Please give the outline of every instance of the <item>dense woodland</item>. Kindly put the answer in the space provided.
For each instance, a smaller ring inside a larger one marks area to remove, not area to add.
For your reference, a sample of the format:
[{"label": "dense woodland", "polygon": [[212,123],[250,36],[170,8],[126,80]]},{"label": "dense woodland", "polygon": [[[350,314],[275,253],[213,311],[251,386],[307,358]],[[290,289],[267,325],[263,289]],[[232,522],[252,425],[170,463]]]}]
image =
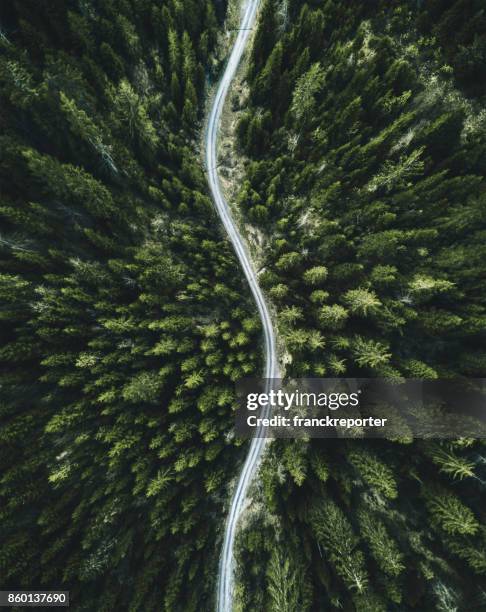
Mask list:
[{"label": "dense woodland", "polygon": [[[213,58],[224,28],[224,0],[15,0],[0,4],[0,587],[5,588],[53,588],[70,590],[73,610],[199,612],[214,609],[214,583],[227,501],[245,447],[232,435],[235,380],[261,372],[260,323],[236,260],[211,205],[198,149],[205,97],[221,66]],[[287,373],[294,376],[406,376],[424,378],[486,375],[486,11],[482,0],[379,1],[263,0],[245,76],[249,96],[240,103],[237,137],[246,175],[237,203],[244,219],[265,235],[261,282],[273,306]],[[272,442],[238,544],[237,608],[242,612],[385,611],[455,612],[486,609],[486,448],[478,439],[445,442],[302,440]]]},{"label": "dense woodland", "polygon": [[[241,152],[247,156],[246,180],[237,198],[248,222],[264,232],[262,284],[272,300],[288,376],[371,376],[429,378],[482,377],[486,376],[486,7],[481,0],[414,2],[265,0],[245,75],[248,97],[233,102],[240,115],[237,131]],[[399,441],[318,440],[274,442],[253,495],[253,508],[239,541],[239,610],[295,611],[334,610],[377,612],[486,610],[486,449],[483,441]]]},{"label": "dense woodland", "polygon": [[71,607],[77,610],[188,611],[212,610],[219,529],[241,442],[230,438],[234,380],[260,371],[259,320],[236,261],[213,211],[197,149],[205,86],[216,78],[210,58],[224,15],[225,5],[211,0],[132,0],[22,0],[1,3],[0,72],[0,267],[1,319],[0,572],[2,588],[59,588],[71,591]]}]

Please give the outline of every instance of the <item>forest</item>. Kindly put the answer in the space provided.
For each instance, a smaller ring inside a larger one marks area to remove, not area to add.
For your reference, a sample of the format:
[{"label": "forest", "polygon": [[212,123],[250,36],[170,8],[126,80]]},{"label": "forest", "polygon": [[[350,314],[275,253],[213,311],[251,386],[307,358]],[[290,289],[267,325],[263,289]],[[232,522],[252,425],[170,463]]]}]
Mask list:
[{"label": "forest", "polygon": [[[11,0],[0,8],[0,589],[68,589],[74,611],[204,612],[214,610],[215,582],[227,503],[248,442],[234,437],[235,382],[262,372],[261,324],[244,277],[210,200],[200,148],[208,97],[225,63],[227,0]],[[243,96],[232,96],[236,147],[244,172],[235,204],[246,229],[257,228],[262,235],[260,282],[273,308],[284,372],[291,377],[486,378],[486,9],[483,0],[262,0],[250,51],[241,68]],[[235,612],[410,612],[486,611],[486,447],[483,439],[453,440],[277,440],[269,446],[238,535]]]},{"label": "forest", "polygon": [[[486,12],[483,2],[466,1],[398,2],[312,2],[265,0],[244,76],[247,94],[233,103],[238,116],[237,135],[246,178],[237,197],[248,224],[264,232],[260,281],[273,303],[288,377],[482,378],[486,372],[486,181]],[[272,444],[253,492],[253,509],[239,538],[238,610],[352,610],[368,612],[439,610],[445,612],[486,609],[486,450],[484,440],[339,440],[278,440]]]},{"label": "forest", "polygon": [[46,588],[70,590],[72,607],[77,610],[213,610],[214,577],[219,551],[214,545],[226,498],[225,486],[234,475],[242,441],[231,438],[234,380],[260,371],[260,325],[233,254],[221,230],[207,192],[204,169],[195,156],[207,82],[216,79],[218,67],[210,60],[226,8],[213,0],[129,1],[20,0],[1,4],[0,73],[0,261],[1,327],[0,566],[1,588]]}]

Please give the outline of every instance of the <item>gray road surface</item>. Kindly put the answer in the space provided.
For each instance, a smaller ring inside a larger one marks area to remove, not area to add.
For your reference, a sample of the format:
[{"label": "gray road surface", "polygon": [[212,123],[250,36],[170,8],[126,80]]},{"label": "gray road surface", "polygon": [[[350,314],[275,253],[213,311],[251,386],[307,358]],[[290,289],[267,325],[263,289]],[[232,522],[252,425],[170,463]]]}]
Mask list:
[{"label": "gray road surface", "polygon": [[[277,358],[275,335],[265,298],[258,283],[257,275],[248,253],[248,248],[233,219],[230,208],[223,195],[217,170],[217,141],[222,109],[231,83],[234,77],[255,22],[259,0],[248,0],[243,8],[239,32],[213,102],[208,121],[205,146],[208,180],[215,206],[238,258],[255,300],[262,323],[264,334],[265,368],[264,373],[265,378],[279,378],[279,370]],[[219,566],[217,588],[217,612],[228,612],[232,611],[234,578],[234,544],[238,521],[243,510],[249,487],[257,471],[267,438],[255,436],[252,440],[234,492],[226,522],[223,546]]]}]

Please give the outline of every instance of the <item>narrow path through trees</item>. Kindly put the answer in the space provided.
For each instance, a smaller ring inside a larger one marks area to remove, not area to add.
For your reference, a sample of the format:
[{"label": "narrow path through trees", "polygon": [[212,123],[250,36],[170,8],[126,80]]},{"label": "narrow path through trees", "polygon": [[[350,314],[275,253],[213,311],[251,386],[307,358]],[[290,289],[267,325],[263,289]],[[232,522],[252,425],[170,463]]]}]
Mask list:
[{"label": "narrow path through trees", "polygon": [[[216,208],[234,248],[255,300],[262,323],[264,334],[265,366],[264,375],[266,379],[279,378],[275,335],[266,301],[258,282],[257,276],[248,253],[248,248],[238,230],[227,202],[223,195],[217,169],[217,140],[222,110],[231,84],[249,39],[251,30],[255,22],[259,0],[248,0],[243,10],[238,35],[217,90],[209,116],[205,141],[205,151],[209,185]],[[226,523],[217,581],[217,612],[230,612],[232,608],[234,573],[234,546],[237,524],[242,512],[249,487],[257,471],[266,441],[260,429],[252,440],[233,495]]]}]

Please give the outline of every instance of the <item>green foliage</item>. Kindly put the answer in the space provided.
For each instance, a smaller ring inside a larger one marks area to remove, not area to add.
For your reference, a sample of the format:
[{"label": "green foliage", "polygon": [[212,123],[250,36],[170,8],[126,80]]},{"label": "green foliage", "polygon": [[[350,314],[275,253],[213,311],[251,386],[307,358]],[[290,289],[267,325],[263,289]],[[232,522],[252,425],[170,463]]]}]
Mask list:
[{"label": "green foliage", "polygon": [[[241,442],[230,437],[234,380],[259,371],[259,324],[229,245],[222,241],[195,155],[207,81],[216,81],[211,58],[226,3],[207,0],[64,2],[5,2],[0,9],[0,259],[1,519],[3,534],[0,568],[4,588],[65,587],[80,609],[200,611],[214,609],[214,580],[227,484],[233,476]],[[407,376],[419,378],[485,375],[485,230],[484,165],[485,21],[482,0],[442,2],[319,2],[266,0],[262,3],[247,72],[248,104],[238,122],[238,139],[248,161],[237,204],[264,237],[262,284],[275,305],[289,376]],[[238,545],[239,610],[456,610],[484,603],[486,533],[484,526],[484,445],[474,440],[425,443],[314,441],[277,441],[269,448]]]},{"label": "green foliage", "polygon": [[[407,362],[418,376],[465,370],[460,345],[477,355],[480,345],[471,308],[484,314],[484,274],[477,258],[482,251],[483,216],[476,201],[484,188],[483,167],[479,161],[484,152],[484,139],[478,136],[466,145],[465,133],[473,128],[477,113],[455,89],[451,74],[441,72],[440,50],[432,48],[436,41],[418,37],[416,26],[429,10],[404,3],[389,8],[382,2],[366,8],[351,2],[339,15],[335,6],[287,5],[286,24],[278,41],[271,36],[257,45],[249,75],[251,105],[245,115],[250,123],[271,114],[267,123],[273,127],[254,149],[248,145],[248,129],[241,130],[243,150],[255,158],[249,165],[244,190],[257,195],[266,212],[257,222],[268,237],[265,264],[275,286],[288,286],[287,295],[278,295],[284,306],[318,304],[319,308],[306,308],[301,327],[323,329],[328,335],[346,335],[351,341],[336,357],[344,361],[349,375],[366,370],[407,374]],[[262,77],[280,86],[288,78],[288,91],[276,97],[261,89]],[[422,61],[433,78],[424,79],[411,67]],[[256,38],[268,32],[275,18],[268,16]],[[311,270],[327,269],[327,277],[311,278]],[[464,203],[470,201],[469,218],[464,227]],[[330,295],[329,303],[319,291],[324,284]],[[278,176],[278,199],[274,194]],[[427,342],[416,341],[425,334]],[[302,366],[294,359],[296,371]]]},{"label": "green foliage", "polygon": [[229,245],[221,241],[200,166],[194,159],[206,74],[220,25],[214,15],[221,3],[180,0],[166,3],[119,1],[67,3],[56,1],[46,3],[14,2],[0,8],[0,97],[2,132],[0,147],[0,291],[1,307],[0,354],[1,424],[0,481],[2,544],[0,559],[1,588],[64,587],[80,610],[209,610],[214,608],[214,575],[219,553],[217,531],[223,509],[224,488],[233,475],[241,443],[229,437],[233,380],[259,371],[259,326]]},{"label": "green foliage", "polygon": [[305,74],[301,75],[297,81],[293,94],[291,109],[297,123],[301,123],[304,119],[308,121],[312,116],[315,111],[317,102],[316,97],[324,85],[325,79],[325,75],[321,66],[319,63],[314,63]]},{"label": "green foliage", "polygon": [[366,289],[351,289],[345,293],[343,298],[351,313],[365,316],[375,311],[381,304],[376,295],[372,292]]},{"label": "green foliage", "polygon": [[360,534],[367,543],[371,551],[373,557],[382,571],[386,574],[392,576],[398,576],[405,568],[403,561],[403,554],[401,554],[395,542],[390,536],[384,524],[377,517],[372,515],[367,510],[363,509],[358,512],[358,519],[360,530]]},{"label": "green foliage", "polygon": [[319,285],[323,283],[327,277],[328,273],[327,269],[323,266],[316,266],[305,271],[303,277],[305,282],[310,285]]},{"label": "green foliage", "polygon": [[352,448],[347,454],[348,458],[366,484],[375,489],[389,499],[395,499],[397,496],[397,487],[395,478],[392,469],[382,462],[369,451],[364,449],[356,448]]},{"label": "green foliage", "polygon": [[[242,113],[238,130],[239,143],[248,160],[242,185],[242,211],[261,206],[266,213],[249,217],[262,234],[262,280],[277,313],[278,328],[285,351],[287,376],[374,376],[432,379],[486,375],[484,348],[486,315],[484,181],[486,152],[484,82],[485,12],[481,0],[414,2],[279,2],[265,0],[247,75],[249,105]],[[480,441],[350,441],[309,440],[305,453],[293,441],[274,441],[267,464],[275,473],[267,476],[259,502],[271,511],[268,522],[281,524],[305,553],[314,586],[313,607],[317,610],[457,610],[477,605],[486,589],[484,579],[484,451]],[[250,552],[242,548],[240,576],[251,574],[255,557],[268,564],[274,546],[261,528],[259,545]],[[256,593],[268,592],[257,578],[245,578],[246,609],[265,609]]]},{"label": "green foliage", "polygon": [[305,444],[298,440],[295,440],[294,443],[287,445],[283,457],[285,465],[297,486],[301,486],[306,477],[308,462],[306,454],[306,448]]},{"label": "green foliage", "polygon": [[272,551],[267,571],[268,591],[270,603],[268,609],[271,612],[293,612],[297,610],[305,612],[310,609],[309,586],[305,576],[305,570],[297,553],[291,556],[282,551],[280,547],[275,546]]},{"label": "green foliage", "polygon": [[444,531],[449,534],[474,535],[479,528],[479,524],[472,511],[457,498],[454,494],[445,491],[436,491],[432,490],[434,494],[428,494],[426,501],[427,507],[434,524]]},{"label": "green foliage", "polygon": [[334,330],[338,329],[344,325],[348,316],[346,309],[339,305],[335,304],[330,306],[326,305],[322,306],[319,312],[319,319],[321,326],[325,329],[329,329]]},{"label": "green foliage", "polygon": [[437,445],[429,449],[428,452],[433,462],[439,467],[439,471],[451,476],[454,479],[462,480],[464,478],[474,476],[474,468],[475,466],[473,462],[456,454],[453,447],[449,448]]},{"label": "green foliage", "polygon": [[387,348],[384,344],[358,336],[354,339],[353,346],[353,353],[357,364],[362,367],[373,369],[388,363],[391,357],[391,353],[387,352]]},{"label": "green foliage", "polygon": [[360,593],[366,591],[368,579],[364,563],[363,553],[357,548],[358,540],[343,512],[334,502],[328,501],[312,509],[309,518],[315,536],[324,548],[330,561],[338,574],[349,588]]}]

